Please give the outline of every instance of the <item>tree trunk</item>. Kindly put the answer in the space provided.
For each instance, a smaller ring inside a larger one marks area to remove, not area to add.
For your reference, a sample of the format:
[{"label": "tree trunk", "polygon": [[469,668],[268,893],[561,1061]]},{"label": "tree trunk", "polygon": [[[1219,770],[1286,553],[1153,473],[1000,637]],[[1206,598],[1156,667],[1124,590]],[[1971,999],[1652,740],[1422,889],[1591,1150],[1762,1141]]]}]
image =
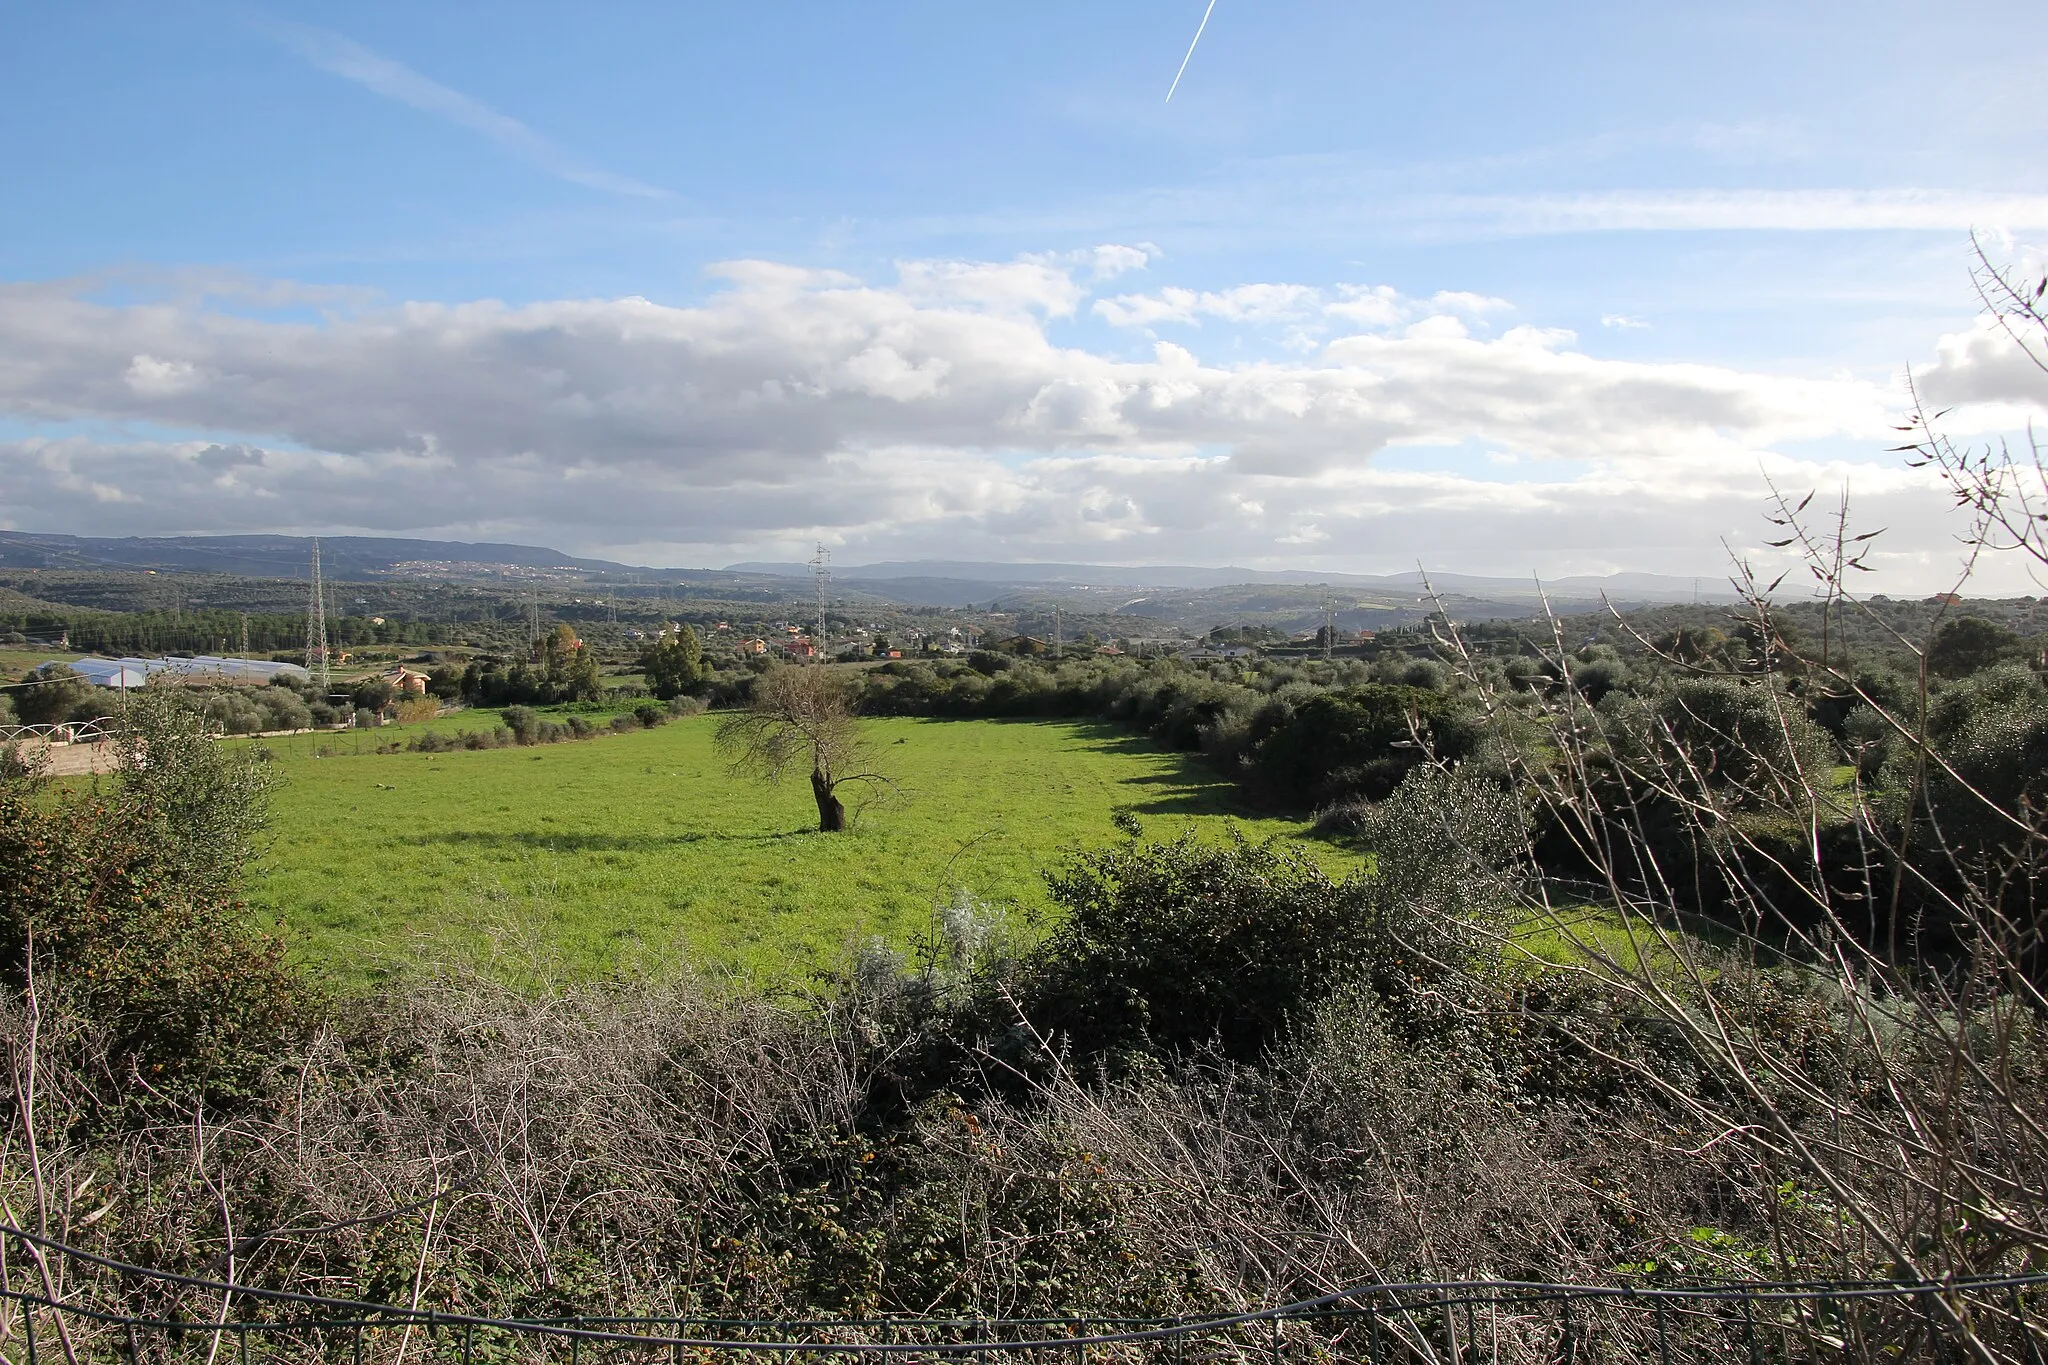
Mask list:
[{"label": "tree trunk", "polygon": [[843,831],[846,823],[844,806],[834,793],[833,785],[820,770],[815,768],[810,778],[819,815],[819,827],[821,832]]}]

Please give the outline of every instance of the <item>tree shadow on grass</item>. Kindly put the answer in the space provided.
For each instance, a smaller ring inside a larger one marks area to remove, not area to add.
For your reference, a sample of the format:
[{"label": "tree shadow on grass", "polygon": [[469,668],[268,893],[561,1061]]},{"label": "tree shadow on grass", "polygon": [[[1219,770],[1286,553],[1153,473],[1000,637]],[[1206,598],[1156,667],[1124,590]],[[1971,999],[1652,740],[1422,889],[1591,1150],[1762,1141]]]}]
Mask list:
[{"label": "tree shadow on grass", "polygon": [[1118,777],[1118,786],[1161,789],[1160,793],[1121,806],[1135,815],[1267,818],[1275,812],[1264,810],[1240,788],[1193,753],[1171,749],[1156,740],[1111,721],[1083,717],[1033,716],[1029,717],[969,718],[939,717],[920,718],[928,723],[945,724],[963,720],[980,724],[1063,726],[1076,735],[1090,751],[1145,758],[1167,765],[1164,770]]},{"label": "tree shadow on grass", "polygon": [[1172,816],[1176,815],[1217,817],[1262,818],[1262,813],[1250,807],[1229,792],[1210,789],[1177,791],[1146,800],[1124,803],[1119,807],[1135,815]]},{"label": "tree shadow on grass", "polygon": [[464,846],[491,849],[521,849],[550,852],[650,852],[681,847],[702,842],[736,843],[770,843],[818,833],[814,825],[773,833],[733,833],[692,831],[674,834],[628,834],[522,831],[450,831],[402,836],[397,842],[416,847],[441,847]]}]

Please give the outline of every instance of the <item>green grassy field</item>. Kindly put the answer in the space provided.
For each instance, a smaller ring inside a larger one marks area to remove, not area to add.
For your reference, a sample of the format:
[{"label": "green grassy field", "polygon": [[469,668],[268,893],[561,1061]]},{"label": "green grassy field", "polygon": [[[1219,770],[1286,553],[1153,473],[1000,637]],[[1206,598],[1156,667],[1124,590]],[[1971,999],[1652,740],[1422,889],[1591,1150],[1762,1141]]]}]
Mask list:
[{"label": "green grassy field", "polygon": [[[716,717],[696,716],[658,729],[550,746],[431,755],[374,753],[393,731],[269,740],[281,776],[271,845],[251,886],[252,902],[283,917],[305,962],[347,984],[364,985],[403,961],[490,960],[505,974],[663,969],[679,963],[781,979],[842,962],[850,947],[877,937],[902,945],[928,929],[935,905],[961,889],[1009,909],[1025,931],[1045,902],[1038,872],[1072,851],[1115,840],[1111,812],[1129,808],[1155,837],[1190,827],[1218,839],[1233,825],[1250,837],[1303,834],[1302,826],[1242,813],[1229,786],[1185,758],[1096,723],[884,720],[869,721],[880,764],[901,785],[898,796],[863,812],[854,831],[820,836],[806,781],[773,786],[728,774],[711,741]],[[440,729],[495,726],[493,713],[436,721]],[[1347,857],[1320,843],[1316,855],[1337,871]]]},{"label": "green grassy field", "polygon": [[30,647],[0,646],[0,680],[15,681],[34,669],[51,660],[69,662],[84,657],[76,653]]}]

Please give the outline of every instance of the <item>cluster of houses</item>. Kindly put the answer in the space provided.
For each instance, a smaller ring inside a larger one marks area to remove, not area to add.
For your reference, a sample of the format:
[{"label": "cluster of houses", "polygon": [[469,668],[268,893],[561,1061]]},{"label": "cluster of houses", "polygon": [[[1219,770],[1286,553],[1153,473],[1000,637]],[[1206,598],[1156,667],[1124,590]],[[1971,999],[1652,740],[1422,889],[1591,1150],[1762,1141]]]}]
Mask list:
[{"label": "cluster of houses", "polygon": [[[973,627],[949,627],[945,632],[929,633],[913,629],[903,633],[904,644],[900,647],[875,648],[884,628],[879,622],[852,628],[840,642],[842,647],[850,646],[886,659],[900,659],[906,655],[929,652],[950,655],[962,654],[980,645],[980,632]],[[810,661],[831,648],[830,642],[822,645],[801,626],[785,623],[772,635],[738,638],[733,646],[743,655],[775,655],[796,661]],[[720,622],[713,627],[714,632],[730,632],[730,623]]]}]

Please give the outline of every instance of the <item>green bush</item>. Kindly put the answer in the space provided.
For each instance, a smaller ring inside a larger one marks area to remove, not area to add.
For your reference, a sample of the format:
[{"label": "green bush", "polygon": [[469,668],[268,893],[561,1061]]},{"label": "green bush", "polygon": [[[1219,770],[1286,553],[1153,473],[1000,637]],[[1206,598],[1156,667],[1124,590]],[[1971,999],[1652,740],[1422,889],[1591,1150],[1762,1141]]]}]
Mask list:
[{"label": "green bush", "polygon": [[537,712],[528,706],[514,705],[506,708],[501,717],[502,722],[511,732],[520,745],[533,745],[541,742],[542,722]]},{"label": "green bush", "polygon": [[202,714],[208,723],[229,734],[252,734],[268,728],[266,715],[246,693],[232,690],[224,690],[207,697],[201,704]]},{"label": "green bush", "polygon": [[1229,1056],[1255,1057],[1308,1005],[1361,971],[1363,941],[1370,936],[1371,899],[1360,877],[1333,883],[1302,850],[1239,841],[1221,848],[1202,844],[1191,833],[1168,843],[1129,841],[1084,854],[1046,879],[1063,921],[1033,958],[1034,1017],[1069,1037],[1083,1052],[1182,1048],[1216,1042]]},{"label": "green bush", "polygon": [[378,711],[390,703],[394,695],[392,684],[380,677],[372,677],[359,680],[351,687],[350,698],[357,711]]},{"label": "green bush", "polygon": [[0,977],[13,992],[27,989],[32,969],[39,991],[100,1031],[107,1067],[80,1121],[106,1123],[144,1112],[189,1111],[194,1100],[223,1105],[251,1097],[284,1049],[295,1043],[317,1013],[317,996],[286,962],[283,939],[254,925],[238,897],[239,882],[263,823],[267,783],[258,763],[203,738],[198,710],[188,698],[151,689],[130,699],[131,734],[122,742],[122,767],[110,793],[43,790],[23,779],[0,781]]},{"label": "green bush", "polygon": [[1720,678],[1678,681],[1655,705],[1641,739],[1680,780],[1716,790],[1724,801],[1740,809],[1800,808],[1808,786],[1824,788],[1836,755],[1830,737],[1806,715],[1803,703],[1767,678],[1753,683]]},{"label": "green bush", "polygon": [[281,730],[295,730],[308,728],[312,723],[311,712],[306,702],[294,692],[279,687],[264,687],[253,691],[253,699],[258,708],[264,712],[266,729]]},{"label": "green bush", "polygon": [[1372,801],[1386,797],[1433,751],[1443,760],[1461,760],[1471,752],[1478,734],[1473,720],[1444,693],[1408,685],[1371,684],[1347,690],[1318,692],[1282,715],[1263,710],[1252,728],[1252,768],[1267,788],[1303,804],[1322,804],[1361,796]]},{"label": "green bush", "polygon": [[2022,646],[2022,637],[2006,626],[1974,616],[1964,616],[1943,624],[1930,641],[1926,654],[1926,662],[1931,671],[1943,677],[1960,678],[1989,667],[2018,653]]},{"label": "green bush", "polygon": [[1169,842],[1147,842],[1125,821],[1126,841],[1082,855],[1046,878],[1062,922],[1025,963],[1036,1020],[1065,1034],[1085,1052],[1172,1051],[1213,1043],[1230,1057],[1255,1058],[1322,1002],[1347,988],[1368,987],[1387,1001],[1409,1001],[1432,982],[1468,969],[1489,940],[1480,930],[1508,897],[1505,868],[1517,868],[1526,840],[1514,802],[1499,790],[1432,769],[1416,773],[1372,811],[1362,835],[1377,852],[1376,870],[1333,881],[1301,848],[1239,840],[1222,847],[1199,843],[1191,833]]},{"label": "green bush", "polygon": [[696,692],[707,681],[708,671],[704,664],[699,640],[691,626],[682,625],[676,634],[655,641],[642,653],[641,666],[648,687],[657,699],[664,700]]},{"label": "green bush", "polygon": [[68,719],[94,699],[95,688],[66,664],[50,663],[33,670],[21,680],[27,685],[16,689],[14,705],[23,723],[37,725],[60,723]]}]

